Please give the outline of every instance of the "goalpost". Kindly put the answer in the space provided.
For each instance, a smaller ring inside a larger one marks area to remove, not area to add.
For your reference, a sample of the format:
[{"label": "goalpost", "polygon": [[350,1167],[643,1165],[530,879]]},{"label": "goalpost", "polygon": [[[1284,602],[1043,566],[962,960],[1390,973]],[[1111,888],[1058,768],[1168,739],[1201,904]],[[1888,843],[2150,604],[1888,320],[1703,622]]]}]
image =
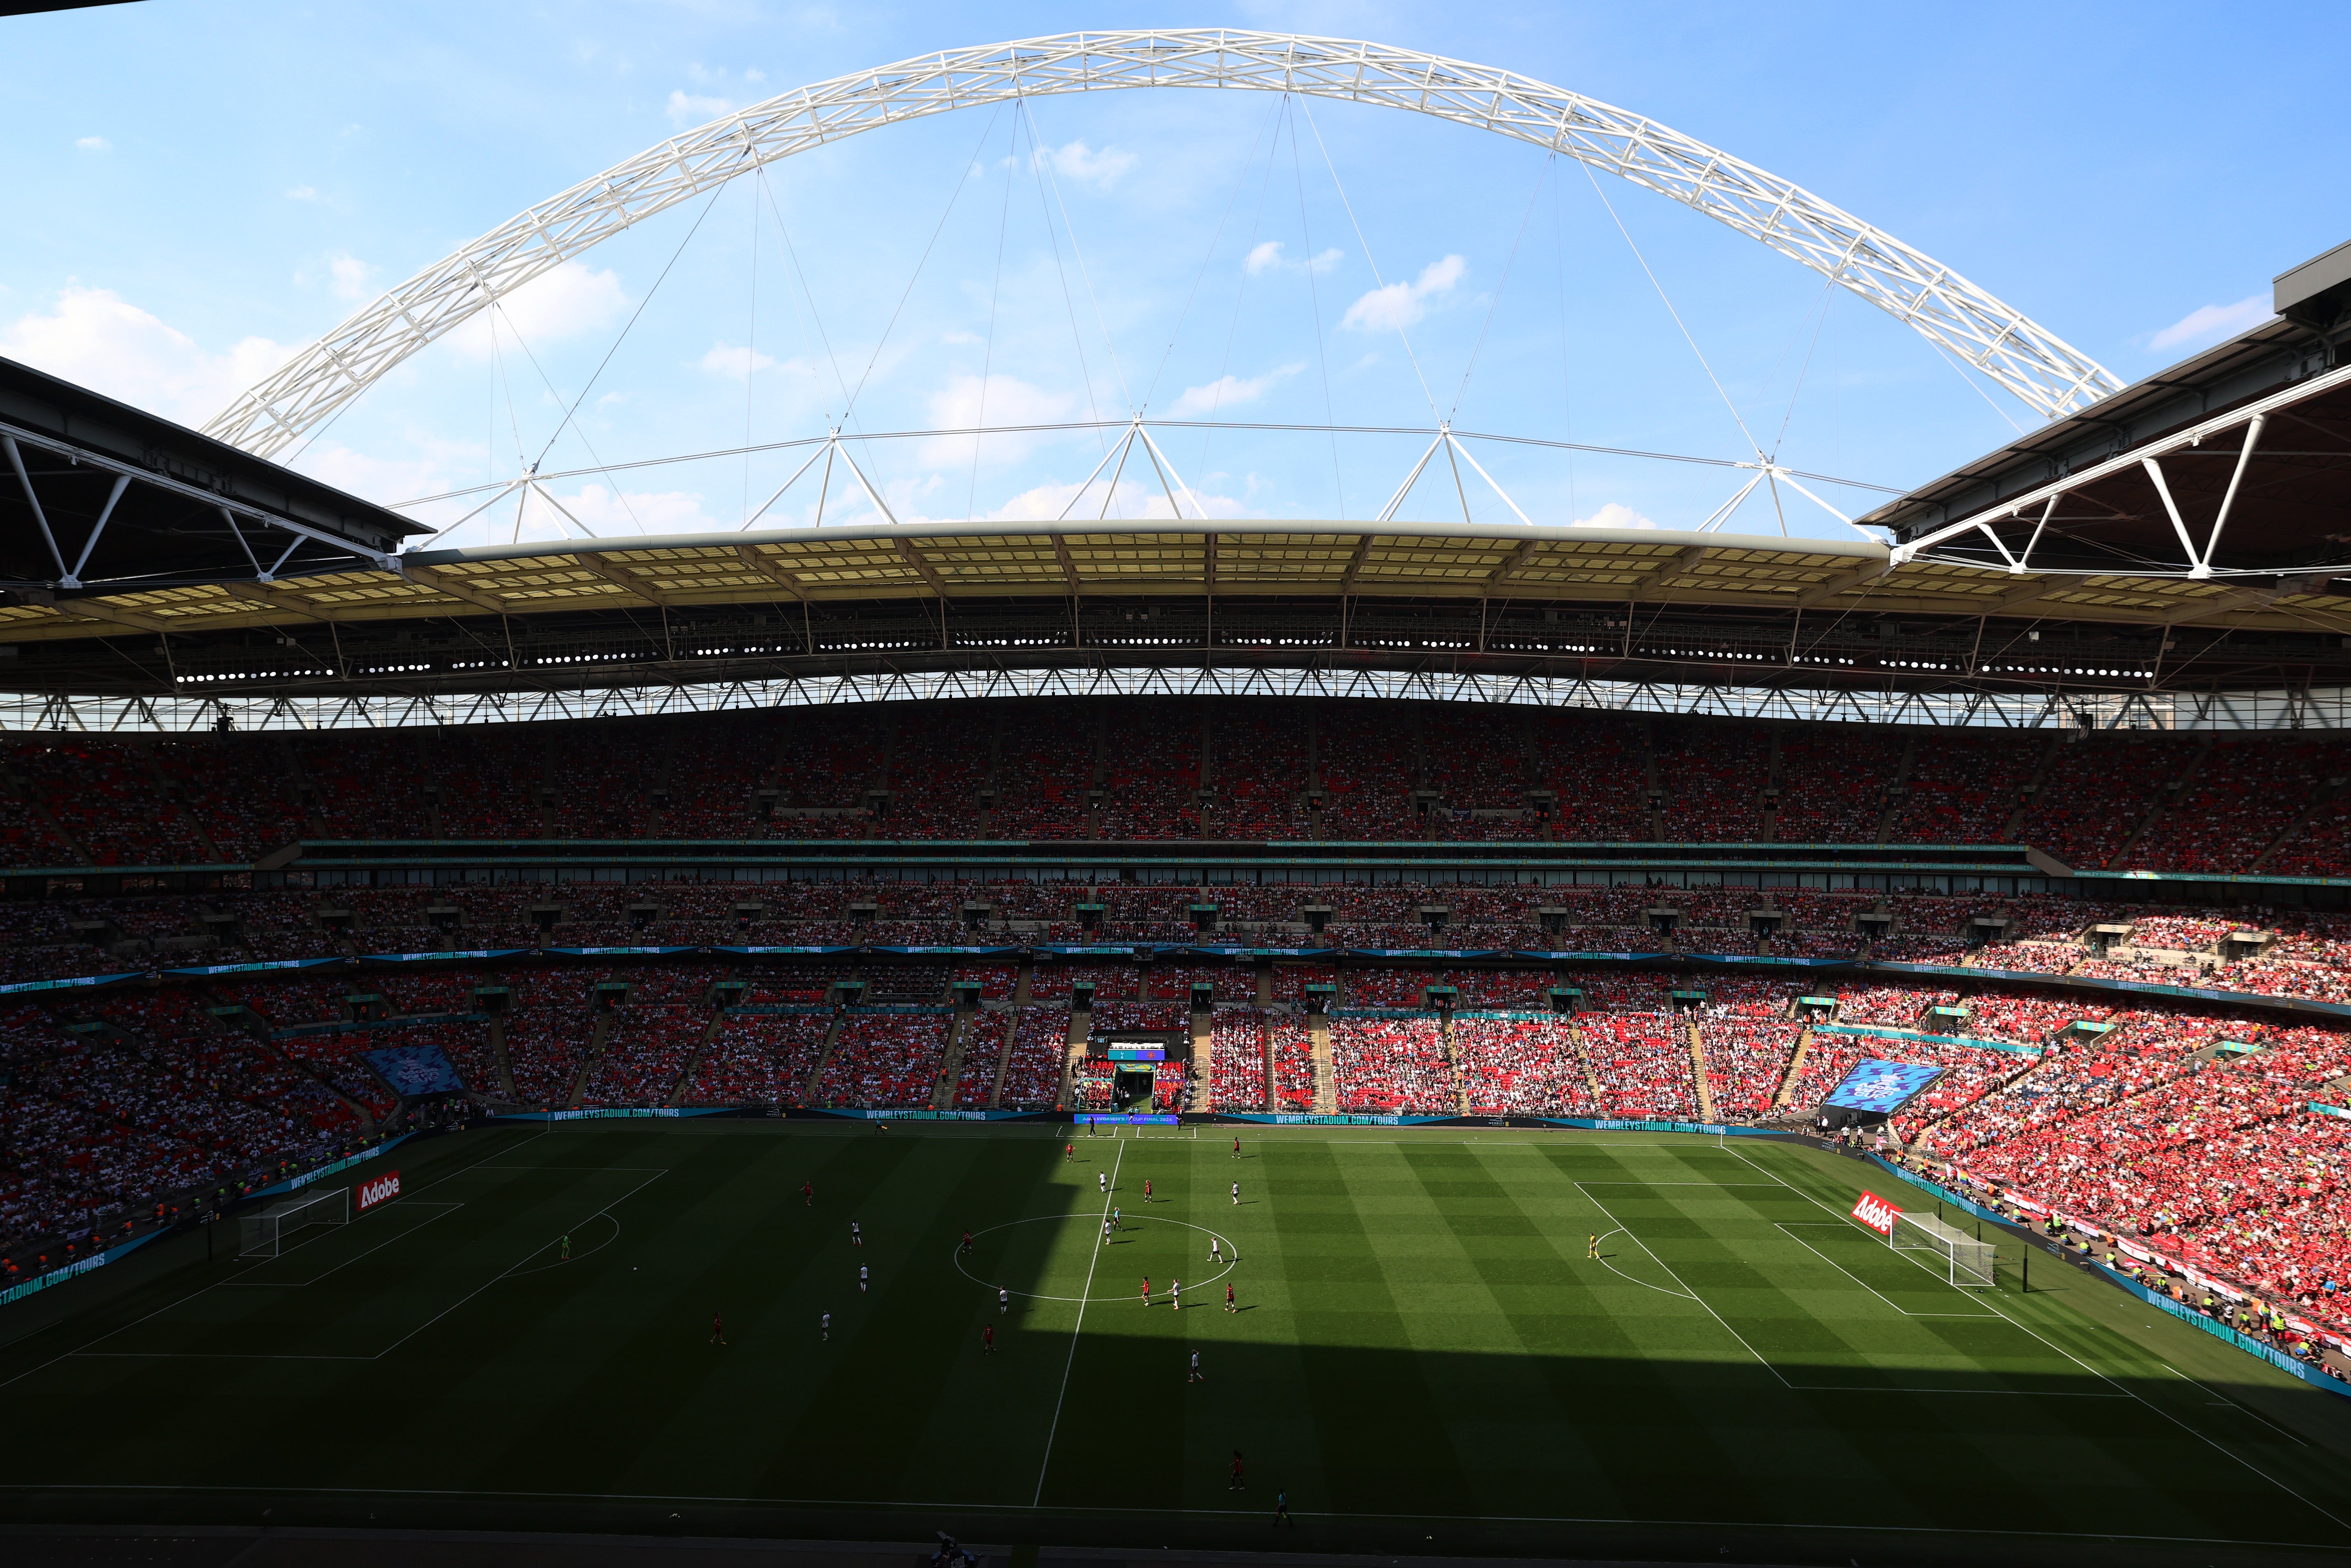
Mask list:
[{"label": "goalpost", "polygon": [[1980,1239],[1931,1215],[1903,1211],[1896,1216],[1887,1242],[1896,1250],[1927,1253],[1940,1260],[1948,1284],[1963,1289],[1995,1289],[1996,1243]]},{"label": "goalpost", "polygon": [[239,1257],[277,1257],[290,1245],[296,1232],[313,1224],[348,1224],[351,1218],[350,1189],[338,1186],[332,1189],[285,1198],[241,1217]]}]

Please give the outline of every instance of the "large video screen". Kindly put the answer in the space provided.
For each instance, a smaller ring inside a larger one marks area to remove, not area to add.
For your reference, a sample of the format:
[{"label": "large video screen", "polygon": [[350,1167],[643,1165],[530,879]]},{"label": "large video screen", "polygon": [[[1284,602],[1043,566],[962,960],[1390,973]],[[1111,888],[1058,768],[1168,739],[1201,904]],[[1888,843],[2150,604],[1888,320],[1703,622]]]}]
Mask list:
[{"label": "large video screen", "polygon": [[363,1059],[402,1098],[415,1098],[444,1093],[465,1092],[465,1086],[451,1061],[438,1045],[423,1044],[386,1048],[363,1053]]},{"label": "large video screen", "polygon": [[1884,1114],[1893,1113],[1942,1073],[1940,1067],[1873,1059],[1861,1060],[1823,1100],[1823,1105]]}]

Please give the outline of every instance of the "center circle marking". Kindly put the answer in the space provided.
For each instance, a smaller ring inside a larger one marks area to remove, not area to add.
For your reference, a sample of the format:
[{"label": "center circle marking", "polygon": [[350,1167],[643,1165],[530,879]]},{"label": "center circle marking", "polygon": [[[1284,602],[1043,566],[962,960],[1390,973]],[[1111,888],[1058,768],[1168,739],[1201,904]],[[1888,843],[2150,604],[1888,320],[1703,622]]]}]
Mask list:
[{"label": "center circle marking", "polygon": [[[1214,1275],[1195,1283],[1194,1289],[1207,1288],[1230,1272],[1237,1263],[1237,1253],[1229,1238],[1205,1226],[1152,1215],[1135,1215],[1133,1218],[1189,1228],[1211,1236],[1223,1244],[1228,1256],[1223,1269]],[[1013,1295],[1029,1299],[1084,1303],[1093,1299],[1114,1300],[1119,1297],[1063,1296],[1016,1290],[995,1281],[982,1280],[969,1272],[965,1266],[959,1241],[951,1254],[956,1269],[967,1278],[991,1290],[1010,1290]],[[1081,1215],[1064,1214],[1032,1217],[1023,1219],[1004,1222],[972,1232],[973,1239],[1019,1225],[1083,1218]]]}]

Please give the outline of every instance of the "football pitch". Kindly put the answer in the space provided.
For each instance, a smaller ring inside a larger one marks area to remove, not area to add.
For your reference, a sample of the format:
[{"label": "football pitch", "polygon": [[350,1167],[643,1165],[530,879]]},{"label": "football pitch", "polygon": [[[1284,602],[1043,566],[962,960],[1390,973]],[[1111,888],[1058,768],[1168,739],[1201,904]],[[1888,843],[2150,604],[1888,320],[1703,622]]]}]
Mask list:
[{"label": "football pitch", "polygon": [[[403,1195],[342,1225],[308,1228],[277,1258],[237,1260],[185,1235],[0,1316],[0,1515],[11,1521],[333,1523],[917,1539],[941,1528],[977,1542],[1784,1561],[2248,1561],[2351,1549],[2351,1402],[2306,1387],[2042,1254],[2026,1294],[2004,1235],[1998,1291],[1961,1290],[1846,1218],[1864,1186],[1916,1208],[1925,1196],[1864,1164],[1773,1141],[1490,1129],[1264,1128],[1089,1139],[1056,1128],[610,1122],[488,1130],[404,1146],[355,1174],[401,1168]],[[1294,1528],[1271,1523],[1276,1492],[1287,1493]]]}]

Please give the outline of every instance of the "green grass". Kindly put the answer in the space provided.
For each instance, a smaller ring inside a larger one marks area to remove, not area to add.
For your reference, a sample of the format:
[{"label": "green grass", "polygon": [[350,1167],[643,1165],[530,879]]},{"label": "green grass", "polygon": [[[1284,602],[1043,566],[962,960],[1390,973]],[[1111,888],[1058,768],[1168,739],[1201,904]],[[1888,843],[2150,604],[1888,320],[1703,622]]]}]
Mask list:
[{"label": "green grass", "polygon": [[[2032,1294],[1955,1291],[1845,1219],[1865,1167],[1803,1148],[1643,1134],[1251,1128],[1242,1138],[1078,1140],[1041,1128],[871,1131],[750,1124],[590,1123],[473,1134],[402,1149],[403,1198],[265,1263],[209,1262],[191,1238],[9,1310],[0,1372],[13,1418],[0,1442],[0,1514],[21,1521],[312,1521],[904,1536],[942,1526],[980,1541],[1268,1545],[1274,1490],[1288,1490],[1301,1548],[1895,1560],[2219,1561],[2205,1543],[2351,1548],[2351,1407],[2044,1259]],[[1114,1171],[1123,1228],[1102,1244],[1102,1171]],[[1207,1256],[1212,1233],[1239,1260],[1222,1275]],[[1233,1448],[1246,1453],[1248,1490],[1228,1490]]]}]

